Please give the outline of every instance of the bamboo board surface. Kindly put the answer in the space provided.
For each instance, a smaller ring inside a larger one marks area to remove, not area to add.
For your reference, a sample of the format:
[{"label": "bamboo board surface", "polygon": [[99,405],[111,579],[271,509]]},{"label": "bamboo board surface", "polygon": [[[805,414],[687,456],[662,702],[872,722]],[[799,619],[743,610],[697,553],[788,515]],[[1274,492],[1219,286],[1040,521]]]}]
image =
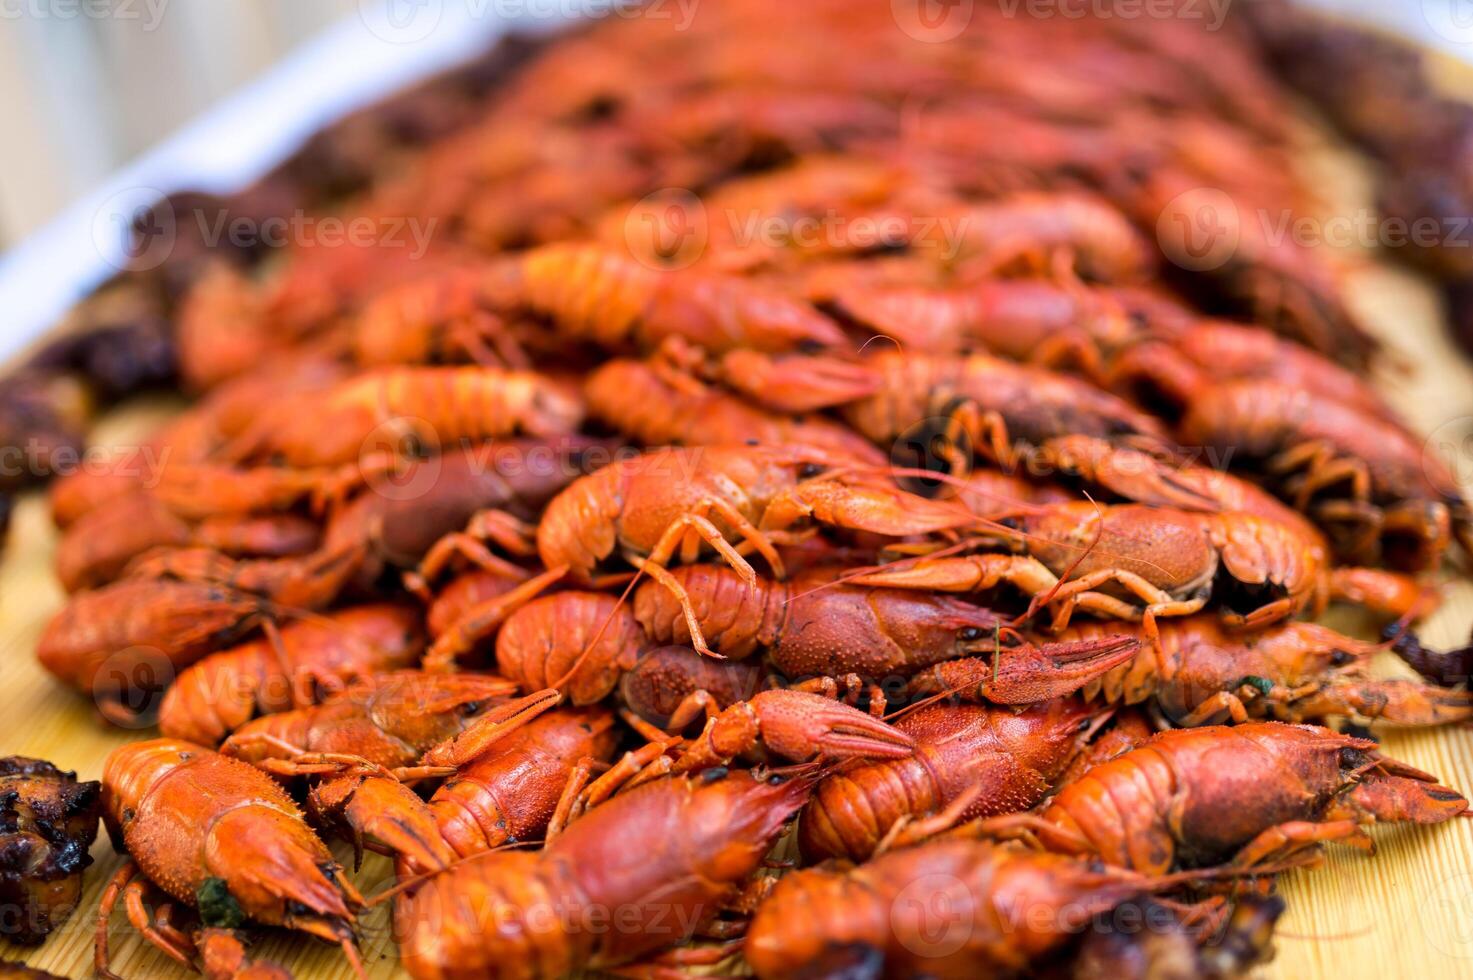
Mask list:
[{"label": "bamboo board surface", "polygon": [[[1431,828],[1377,828],[1378,854],[1332,847],[1322,868],[1289,874],[1281,887],[1289,908],[1280,925],[1277,957],[1261,975],[1286,980],[1358,980],[1362,978],[1416,977],[1420,980],[1473,976],[1473,819]],[[9,547],[0,561],[0,753],[43,757],[88,779],[99,778],[106,753],[119,744],[154,734],[105,728],[95,717],[90,703],[61,688],[35,664],[33,649],[43,626],[63,599],[50,568],[55,541],[43,500],[33,494],[19,504]],[[1367,261],[1351,278],[1352,300],[1372,326],[1411,367],[1405,374],[1388,371],[1381,385],[1395,407],[1454,458],[1460,479],[1473,478],[1473,365],[1458,354],[1442,332],[1436,292],[1418,278],[1382,261]],[[67,977],[91,977],[92,913],[105,881],[120,862],[103,834],[94,848],[81,912],[36,950],[0,944],[0,958],[17,959]],[[1466,792],[1473,792],[1473,729],[1418,733],[1382,732],[1387,753],[1433,773]],[[1354,159],[1323,144],[1306,155],[1330,211],[1345,215],[1370,206],[1366,175]],[[254,953],[281,963],[305,980],[347,980],[352,974],[336,948],[274,933],[257,943]],[[119,912],[113,923],[113,968],[125,978],[192,976],[138,940]],[[1465,643],[1473,618],[1473,581],[1451,581],[1442,608],[1420,631],[1433,646]],[[363,918],[364,953],[371,978],[401,977],[384,908]],[[103,421],[98,441],[124,441],[168,416],[168,406],[136,406]],[[370,856],[357,882],[365,894],[377,890],[388,876],[387,861]]]}]

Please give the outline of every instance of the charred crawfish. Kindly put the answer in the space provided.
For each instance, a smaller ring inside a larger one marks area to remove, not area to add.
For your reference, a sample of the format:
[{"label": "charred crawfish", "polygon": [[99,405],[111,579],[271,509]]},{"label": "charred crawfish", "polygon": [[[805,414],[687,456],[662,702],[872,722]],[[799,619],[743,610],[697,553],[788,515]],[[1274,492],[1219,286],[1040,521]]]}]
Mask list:
[{"label": "charred crawfish", "polygon": [[7,939],[28,944],[40,942],[73,912],[81,896],[83,871],[92,861],[88,851],[97,835],[100,783],[76,781],[75,773],[62,771],[45,761],[16,756],[0,760],[0,900],[10,912],[2,929]]}]

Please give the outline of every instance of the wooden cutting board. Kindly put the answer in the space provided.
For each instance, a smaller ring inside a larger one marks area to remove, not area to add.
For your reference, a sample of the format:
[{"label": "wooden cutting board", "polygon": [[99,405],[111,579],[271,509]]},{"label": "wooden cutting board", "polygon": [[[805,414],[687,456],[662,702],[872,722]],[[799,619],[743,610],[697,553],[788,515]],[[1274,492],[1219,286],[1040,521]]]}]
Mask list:
[{"label": "wooden cutting board", "polygon": [[[1473,820],[1459,820],[1436,828],[1378,828],[1378,854],[1333,847],[1322,868],[1289,874],[1281,887],[1290,909],[1280,924],[1277,957],[1263,975],[1287,980],[1473,977]],[[50,569],[55,539],[41,498],[22,500],[0,574],[0,752],[44,757],[87,778],[99,778],[105,755],[117,745],[152,734],[103,728],[89,703],[55,684],[35,663],[33,649],[42,627],[63,599]],[[1455,458],[1461,477],[1473,476],[1473,367],[1445,339],[1436,293],[1423,280],[1370,256],[1350,255],[1352,301],[1410,368],[1378,379],[1392,403]],[[93,851],[96,862],[88,872],[83,911],[34,951],[0,944],[0,957],[18,959],[68,977],[91,977],[92,913],[104,882],[120,862],[103,835]],[[1384,732],[1386,752],[1440,776],[1451,785],[1473,793],[1473,730],[1442,730],[1422,733]],[[1372,199],[1361,162],[1310,133],[1304,163],[1335,214],[1364,213]],[[262,939],[254,951],[289,967],[299,978],[349,978],[351,974],[336,948],[275,933]],[[113,968],[125,978],[192,976],[136,939],[120,912],[113,922]],[[1422,629],[1425,640],[1437,646],[1466,642],[1473,619],[1473,582],[1450,582],[1444,606]],[[372,978],[400,977],[387,914],[380,908],[363,919],[365,957]],[[156,404],[132,407],[103,421],[99,441],[125,441],[169,415],[172,407]],[[370,857],[358,882],[365,894],[377,890],[389,874],[386,860]]]}]

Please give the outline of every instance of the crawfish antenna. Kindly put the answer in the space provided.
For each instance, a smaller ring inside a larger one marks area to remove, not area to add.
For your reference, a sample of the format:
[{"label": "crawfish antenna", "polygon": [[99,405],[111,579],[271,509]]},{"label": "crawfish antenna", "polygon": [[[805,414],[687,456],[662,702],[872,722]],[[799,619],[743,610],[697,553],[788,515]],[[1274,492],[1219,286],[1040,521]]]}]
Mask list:
[{"label": "crawfish antenna", "polygon": [[887,342],[893,345],[898,353],[904,353],[904,346],[900,339],[884,333],[877,333],[872,335],[858,347],[856,353],[862,355],[866,353],[869,347],[877,342]]},{"label": "crawfish antenna", "polygon": [[620,609],[627,601],[636,584],[644,573],[642,566],[635,573],[621,594],[618,600],[568,670],[560,677],[551,682],[548,687],[560,689],[569,682],[586,661],[610,625]]},{"label": "crawfish antenna", "polygon": [[348,935],[340,939],[339,944],[355,976],[361,980],[367,980],[366,971],[355,942],[352,936]]}]

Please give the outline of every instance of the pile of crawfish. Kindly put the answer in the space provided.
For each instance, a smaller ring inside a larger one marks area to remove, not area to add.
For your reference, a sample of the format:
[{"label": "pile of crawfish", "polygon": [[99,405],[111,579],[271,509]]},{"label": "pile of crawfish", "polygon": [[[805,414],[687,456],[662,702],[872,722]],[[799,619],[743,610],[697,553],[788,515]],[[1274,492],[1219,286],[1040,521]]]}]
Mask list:
[{"label": "pile of crawfish", "polygon": [[[161,952],[212,977],[282,977],[283,968],[248,957],[246,927],[279,926],[334,943],[361,974],[359,916],[388,901],[403,965],[413,977],[675,976],[694,967],[743,965],[761,977],[1240,976],[1271,955],[1277,874],[1313,863],[1327,842],[1370,848],[1377,822],[1442,823],[1468,810],[1463,795],[1380,751],[1367,725],[1437,726],[1473,720],[1468,651],[1428,650],[1411,627],[1434,608],[1447,552],[1473,546],[1473,510],[1451,472],[1366,381],[1380,348],[1342,297],[1343,264],[1257,220],[1316,207],[1294,174],[1297,122],[1244,25],[1171,18],[1028,17],[1005,4],[952,5],[940,22],[899,4],[710,0],[627,9],[530,54],[460,120],[357,186],[340,210],[393,229],[411,215],[434,227],[422,249],[394,234],[332,246],[305,240],[256,265],[194,257],[171,327],[191,407],[150,438],[51,486],[59,578],[70,596],[39,642],[40,662],[114,723],[161,734],[114,751],[101,778],[102,819],[125,862],[97,910],[97,971],[106,978],[114,907]],[[361,890],[332,839],[393,858],[395,882]],[[1319,623],[1329,606],[1351,606],[1361,637]]]}]

